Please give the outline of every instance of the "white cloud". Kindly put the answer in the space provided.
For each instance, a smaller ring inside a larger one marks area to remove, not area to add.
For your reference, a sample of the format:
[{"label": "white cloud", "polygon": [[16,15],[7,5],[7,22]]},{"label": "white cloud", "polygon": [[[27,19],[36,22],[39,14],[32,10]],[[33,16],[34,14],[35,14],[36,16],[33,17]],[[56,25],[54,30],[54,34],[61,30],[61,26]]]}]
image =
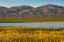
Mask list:
[{"label": "white cloud", "polygon": [[9,7],[11,7],[11,5],[8,5],[4,3],[0,3],[0,6]]}]

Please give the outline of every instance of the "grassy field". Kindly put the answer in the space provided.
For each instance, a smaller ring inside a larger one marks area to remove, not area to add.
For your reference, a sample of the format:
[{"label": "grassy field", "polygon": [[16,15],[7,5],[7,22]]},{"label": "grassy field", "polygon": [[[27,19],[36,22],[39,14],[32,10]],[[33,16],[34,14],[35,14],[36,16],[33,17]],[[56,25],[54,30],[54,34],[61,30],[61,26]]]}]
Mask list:
[{"label": "grassy field", "polygon": [[0,23],[4,23],[5,22],[6,23],[11,22],[15,22],[13,23],[18,22],[64,22],[64,15],[60,15],[62,16],[18,16],[20,17],[17,16],[13,17],[15,16],[11,17],[0,17]]},{"label": "grassy field", "polygon": [[0,26],[0,42],[64,42],[64,28],[53,28],[39,27],[27,27],[13,26]]}]

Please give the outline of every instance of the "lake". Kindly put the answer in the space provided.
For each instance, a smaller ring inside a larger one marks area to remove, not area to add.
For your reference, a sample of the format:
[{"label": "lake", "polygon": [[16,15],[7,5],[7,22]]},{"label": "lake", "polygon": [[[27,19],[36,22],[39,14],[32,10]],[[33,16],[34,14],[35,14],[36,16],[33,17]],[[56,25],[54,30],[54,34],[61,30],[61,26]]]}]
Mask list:
[{"label": "lake", "polygon": [[36,27],[34,26],[39,27],[64,27],[64,22],[42,22],[40,23],[0,23],[0,26],[25,26]]}]

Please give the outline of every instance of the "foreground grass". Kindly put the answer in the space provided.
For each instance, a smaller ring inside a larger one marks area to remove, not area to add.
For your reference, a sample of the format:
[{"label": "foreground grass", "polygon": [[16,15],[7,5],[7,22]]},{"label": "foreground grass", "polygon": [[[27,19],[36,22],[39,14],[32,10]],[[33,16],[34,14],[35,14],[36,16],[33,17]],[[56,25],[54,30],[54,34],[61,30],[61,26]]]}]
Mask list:
[{"label": "foreground grass", "polygon": [[18,27],[10,26],[0,26],[0,42],[64,42],[64,28],[50,28],[36,27],[22,27],[16,26]]}]

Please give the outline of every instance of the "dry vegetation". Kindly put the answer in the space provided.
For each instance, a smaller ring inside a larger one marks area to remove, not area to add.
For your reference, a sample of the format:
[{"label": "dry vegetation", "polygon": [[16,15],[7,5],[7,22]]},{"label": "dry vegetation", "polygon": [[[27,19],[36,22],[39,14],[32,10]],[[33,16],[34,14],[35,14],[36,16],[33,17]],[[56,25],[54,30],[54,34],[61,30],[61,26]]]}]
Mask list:
[{"label": "dry vegetation", "polygon": [[21,16],[17,17],[19,16],[15,17],[0,17],[1,21],[0,19],[0,23],[5,23],[3,22],[7,23],[10,22],[8,23],[13,22],[15,23],[16,21],[16,23],[19,22],[64,22],[64,15],[59,16],[61,15],[55,16],[56,15],[50,16],[45,16],[47,15],[43,16],[37,16],[39,15],[35,16]]},{"label": "dry vegetation", "polygon": [[36,27],[20,27],[8,26],[4,27],[6,26],[0,26],[0,42],[64,42],[64,28],[50,28]]}]

